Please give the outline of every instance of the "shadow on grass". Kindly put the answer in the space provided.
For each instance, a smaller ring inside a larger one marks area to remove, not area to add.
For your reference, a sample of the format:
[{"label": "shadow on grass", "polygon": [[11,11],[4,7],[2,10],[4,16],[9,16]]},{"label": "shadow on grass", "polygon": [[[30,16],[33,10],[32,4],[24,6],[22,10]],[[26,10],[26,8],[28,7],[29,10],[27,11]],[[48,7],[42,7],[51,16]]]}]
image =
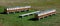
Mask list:
[{"label": "shadow on grass", "polygon": [[38,21],[38,19],[36,18],[30,18],[32,19],[28,19],[28,21]]},{"label": "shadow on grass", "polygon": [[[38,21],[39,19],[37,18],[33,18],[29,19],[29,21]],[[44,17],[45,18],[48,18],[46,17],[48,16]],[[40,20],[42,19],[44,18],[39,18],[41,19]]]},{"label": "shadow on grass", "polygon": [[0,14],[8,14],[4,12],[0,12]]},{"label": "shadow on grass", "polygon": [[[39,21],[39,19],[37,18],[33,18],[29,19],[29,21]],[[44,18],[40,18],[40,20],[42,19]]]}]

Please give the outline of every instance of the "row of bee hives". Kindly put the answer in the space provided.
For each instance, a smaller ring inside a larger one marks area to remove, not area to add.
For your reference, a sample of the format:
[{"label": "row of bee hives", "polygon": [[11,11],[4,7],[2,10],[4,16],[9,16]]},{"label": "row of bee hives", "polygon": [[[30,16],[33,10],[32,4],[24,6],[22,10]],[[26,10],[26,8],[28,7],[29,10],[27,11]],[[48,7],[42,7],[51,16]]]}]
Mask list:
[{"label": "row of bee hives", "polygon": [[[33,12],[20,15],[19,16],[23,17],[24,16],[33,14],[34,16],[35,14],[35,18],[39,18],[37,19],[43,18],[47,16],[49,16],[55,14],[56,14],[56,9],[47,9],[49,10],[39,11],[41,10]],[[27,11],[28,10],[32,7],[30,6],[25,6],[23,7],[17,7],[4,9],[4,12],[8,14],[11,12],[13,12],[15,15],[15,12]]]},{"label": "row of bee hives", "polygon": [[25,7],[20,7],[8,8],[4,9],[4,12],[8,14],[12,12],[15,13],[16,12],[27,11],[32,7],[30,6],[23,6]]},{"label": "row of bee hives", "polygon": [[35,18],[39,18],[37,19],[43,18],[49,16],[56,14],[56,10],[54,9],[50,9],[52,10],[47,10],[39,12],[35,14]]}]

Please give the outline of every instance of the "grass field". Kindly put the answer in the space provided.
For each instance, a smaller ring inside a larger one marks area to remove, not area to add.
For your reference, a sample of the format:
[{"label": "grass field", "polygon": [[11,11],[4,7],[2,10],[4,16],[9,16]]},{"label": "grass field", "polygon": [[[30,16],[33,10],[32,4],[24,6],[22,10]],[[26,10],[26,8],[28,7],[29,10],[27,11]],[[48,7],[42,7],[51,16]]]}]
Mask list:
[{"label": "grass field", "polygon": [[[0,0],[0,22],[0,26],[60,26],[60,0]],[[35,17],[34,16],[34,15],[27,16],[21,19],[20,17],[19,19],[19,15],[26,13],[28,12],[25,12],[20,13],[12,14],[14,13],[7,15],[9,14],[1,14],[4,10],[4,8],[8,7],[12,7],[15,6],[13,7],[18,6],[28,6],[28,5],[32,6],[32,9],[39,10],[54,9],[58,10],[56,12],[58,13],[55,15],[53,15],[43,19],[42,18],[39,22],[38,20],[36,21],[28,20]]]}]

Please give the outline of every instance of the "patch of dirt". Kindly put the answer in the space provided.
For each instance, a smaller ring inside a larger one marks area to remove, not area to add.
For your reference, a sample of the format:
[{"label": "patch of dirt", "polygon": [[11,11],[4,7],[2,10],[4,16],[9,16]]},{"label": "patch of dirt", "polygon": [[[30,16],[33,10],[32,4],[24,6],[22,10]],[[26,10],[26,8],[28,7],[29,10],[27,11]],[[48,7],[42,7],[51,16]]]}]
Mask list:
[{"label": "patch of dirt", "polygon": [[0,26],[3,26],[3,23],[0,22]]}]

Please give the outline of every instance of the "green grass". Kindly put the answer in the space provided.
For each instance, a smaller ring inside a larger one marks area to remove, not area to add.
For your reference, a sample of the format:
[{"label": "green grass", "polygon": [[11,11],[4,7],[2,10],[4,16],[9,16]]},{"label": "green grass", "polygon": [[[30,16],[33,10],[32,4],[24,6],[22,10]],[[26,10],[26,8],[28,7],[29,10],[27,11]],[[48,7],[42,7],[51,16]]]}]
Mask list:
[{"label": "green grass", "polygon": [[[49,0],[51,1],[45,0],[25,0],[27,1],[23,0],[0,0],[1,1],[0,4],[1,2],[0,7],[0,13],[4,11],[4,8],[12,6],[12,7],[15,6],[13,7],[18,6],[22,6],[31,5],[33,7],[31,9],[39,9],[37,10],[41,9],[39,10],[45,10],[50,8],[51,10],[52,8],[57,10],[57,14],[55,15],[50,16],[46,18],[42,19],[39,21],[31,21],[28,19],[34,18],[34,15],[30,15],[29,17],[27,16],[21,19],[20,17],[19,19],[19,15],[27,13],[28,12],[24,12],[13,14],[14,13],[7,15],[9,14],[0,14],[0,26],[3,26],[1,25],[6,26],[60,26],[60,0]],[[32,10],[29,11],[32,12]],[[16,3],[16,1],[17,1],[17,2]],[[25,2],[25,3],[24,4],[24,2]],[[33,11],[34,11],[35,10],[33,10]]]}]

